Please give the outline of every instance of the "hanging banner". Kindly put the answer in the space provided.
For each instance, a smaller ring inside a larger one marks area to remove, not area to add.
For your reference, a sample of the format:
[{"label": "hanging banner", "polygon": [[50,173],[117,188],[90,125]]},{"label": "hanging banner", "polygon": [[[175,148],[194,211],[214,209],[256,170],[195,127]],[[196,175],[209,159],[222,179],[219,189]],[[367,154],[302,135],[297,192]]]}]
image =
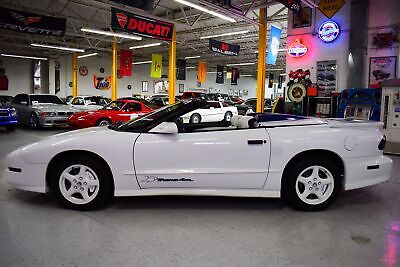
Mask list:
[{"label": "hanging banner", "polygon": [[218,41],[214,39],[209,39],[209,48],[211,51],[225,55],[232,55],[237,56],[239,55],[240,47],[239,45],[228,44],[228,43]]},{"label": "hanging banner", "polygon": [[177,59],[177,73],[176,71],[177,80],[186,80],[186,60],[181,59]]},{"label": "hanging banner", "polygon": [[301,6],[301,1],[299,0],[278,0],[278,2],[279,2],[285,6],[290,10],[295,13],[296,13],[300,12]]},{"label": "hanging banner", "polygon": [[147,11],[153,11],[154,7],[154,0],[111,0],[114,2],[122,4],[129,6]]},{"label": "hanging banner", "polygon": [[5,8],[0,8],[0,28],[6,29],[18,32],[37,34],[44,35],[61,36],[65,36],[66,26],[66,19],[47,16],[24,12]]},{"label": "hanging banner", "polygon": [[232,68],[232,74],[231,81],[231,85],[236,85],[238,84],[239,72],[237,68]]},{"label": "hanging banner", "polygon": [[132,73],[132,51],[130,50],[122,50],[121,48],[120,53],[120,75],[121,77],[126,76],[131,77]]},{"label": "hanging banner", "polygon": [[111,76],[105,77],[97,77],[95,74],[94,76],[94,85],[95,89],[100,90],[109,90],[111,87]]},{"label": "hanging banner", "polygon": [[281,34],[282,30],[279,28],[273,25],[271,25],[270,32],[270,37],[268,46],[267,63],[268,64],[275,65],[278,54],[279,47],[280,43]]},{"label": "hanging banner", "polygon": [[121,31],[138,35],[150,38],[168,41],[172,41],[172,37],[173,29],[174,25],[171,23],[144,17],[121,10],[112,7],[111,12],[111,26],[113,30],[117,31]]},{"label": "hanging banner", "polygon": [[218,84],[224,84],[224,76],[223,74],[224,70],[224,66],[218,65],[217,66],[216,82]]},{"label": "hanging banner", "polygon": [[198,69],[197,82],[201,83],[205,82],[206,78],[206,63],[204,62],[200,62],[199,60],[198,65]]},{"label": "hanging banner", "polygon": [[161,78],[162,74],[162,55],[160,54],[152,54],[152,55],[151,74],[149,75],[153,78]]}]

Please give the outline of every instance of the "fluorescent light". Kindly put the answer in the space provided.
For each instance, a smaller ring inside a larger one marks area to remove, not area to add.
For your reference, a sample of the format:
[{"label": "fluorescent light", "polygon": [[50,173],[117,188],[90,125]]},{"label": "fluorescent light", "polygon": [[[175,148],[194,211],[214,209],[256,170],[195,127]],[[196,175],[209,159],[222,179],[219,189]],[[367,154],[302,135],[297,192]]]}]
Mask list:
[{"label": "fluorescent light", "polygon": [[266,71],[268,72],[269,71],[282,71],[283,69],[283,68],[269,69],[267,67]]},{"label": "fluorescent light", "polygon": [[205,36],[200,37],[200,39],[205,39],[217,37],[228,36],[242,34],[247,33],[250,31],[248,30],[242,30],[244,31],[230,32],[220,34]]},{"label": "fluorescent light", "polygon": [[186,69],[195,69],[195,67],[193,66],[189,66],[191,67],[186,67]]},{"label": "fluorescent light", "polygon": [[85,28],[81,28],[82,33],[83,32],[86,32],[98,34],[115,37],[118,37],[128,39],[138,40],[142,40],[142,37],[134,35],[122,33],[118,33],[109,31],[105,31],[96,29]]},{"label": "fluorescent light", "polygon": [[240,77],[253,77],[253,75],[249,74],[240,74]]},{"label": "fluorescent light", "polygon": [[98,55],[98,53],[92,53],[90,54],[89,54],[77,56],[77,58],[84,58]]},{"label": "fluorescent light", "polygon": [[152,61],[142,61],[140,62],[133,62],[132,65],[134,65],[147,64],[152,63]]},{"label": "fluorescent light", "polygon": [[227,66],[238,66],[253,65],[257,63],[254,62],[250,62],[246,63],[237,63],[227,64]]},{"label": "fluorescent light", "polygon": [[21,58],[28,59],[43,60],[49,60],[46,58],[37,57],[31,56],[24,56],[20,55],[6,54],[0,54],[1,56],[6,57]]},{"label": "fluorescent light", "polygon": [[207,72],[205,73],[213,74],[218,73],[216,71],[210,71],[212,72]]},{"label": "fluorescent light", "polygon": [[63,50],[67,51],[78,52],[85,52],[85,50],[83,49],[72,48],[59,46],[47,45],[32,43],[29,45],[36,47],[46,48],[53,49]]},{"label": "fluorescent light", "polygon": [[286,73],[282,73],[284,74],[278,74],[281,76],[286,76]]},{"label": "fluorescent light", "polygon": [[204,12],[220,18],[231,22],[236,22],[236,20],[230,17],[224,15],[220,13],[210,10],[207,8],[193,3],[185,0],[175,0],[175,1],[180,3],[186,5]]},{"label": "fluorescent light", "polygon": [[136,46],[129,47],[129,49],[137,49],[149,47],[152,47],[161,45],[161,43],[150,43],[152,44],[147,44]]},{"label": "fluorescent light", "polygon": [[186,59],[193,59],[202,57],[198,55],[196,56],[190,56],[184,58]]}]

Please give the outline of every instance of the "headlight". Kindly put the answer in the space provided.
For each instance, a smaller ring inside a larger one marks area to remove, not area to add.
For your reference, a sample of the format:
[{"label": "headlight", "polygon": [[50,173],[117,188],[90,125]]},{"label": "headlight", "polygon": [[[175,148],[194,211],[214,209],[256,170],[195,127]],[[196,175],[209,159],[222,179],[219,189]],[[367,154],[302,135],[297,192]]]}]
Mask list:
[{"label": "headlight", "polygon": [[56,113],[54,112],[42,112],[41,115],[43,117],[52,117],[56,116]]},{"label": "headlight", "polygon": [[11,108],[13,109],[10,109],[11,115],[12,117],[16,117],[17,116],[17,112],[15,108]]}]

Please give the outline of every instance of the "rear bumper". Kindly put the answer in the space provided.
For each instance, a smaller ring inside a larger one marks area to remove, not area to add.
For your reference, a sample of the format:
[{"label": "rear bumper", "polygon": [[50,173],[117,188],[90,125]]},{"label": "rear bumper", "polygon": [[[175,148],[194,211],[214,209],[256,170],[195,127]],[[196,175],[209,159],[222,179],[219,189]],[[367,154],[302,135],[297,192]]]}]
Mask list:
[{"label": "rear bumper", "polygon": [[387,156],[379,155],[381,156],[354,158],[345,160],[345,185],[344,190],[350,190],[360,188],[384,182],[390,179],[391,172],[393,163],[391,159]]}]

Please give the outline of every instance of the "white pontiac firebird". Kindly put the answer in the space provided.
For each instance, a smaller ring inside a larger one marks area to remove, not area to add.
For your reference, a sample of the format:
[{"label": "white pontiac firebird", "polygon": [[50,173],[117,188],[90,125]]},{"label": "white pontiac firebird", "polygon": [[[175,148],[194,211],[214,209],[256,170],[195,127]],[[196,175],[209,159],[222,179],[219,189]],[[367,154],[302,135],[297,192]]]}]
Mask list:
[{"label": "white pontiac firebird", "polygon": [[386,139],[381,133],[379,123],[332,120],[327,120],[278,114],[254,114],[246,116],[234,116],[230,122],[183,124],[183,116],[208,104],[203,100],[189,100],[165,107],[126,123],[66,132],[23,147],[9,154],[6,159],[6,168],[3,178],[12,186],[18,189],[43,193],[52,192],[61,203],[70,208],[86,210],[100,207],[114,196],[173,195],[200,195],[254,197],[281,197],[292,207],[302,210],[321,210],[332,204],[342,190],[349,190],[369,186],[389,180],[393,161],[382,154]]}]

